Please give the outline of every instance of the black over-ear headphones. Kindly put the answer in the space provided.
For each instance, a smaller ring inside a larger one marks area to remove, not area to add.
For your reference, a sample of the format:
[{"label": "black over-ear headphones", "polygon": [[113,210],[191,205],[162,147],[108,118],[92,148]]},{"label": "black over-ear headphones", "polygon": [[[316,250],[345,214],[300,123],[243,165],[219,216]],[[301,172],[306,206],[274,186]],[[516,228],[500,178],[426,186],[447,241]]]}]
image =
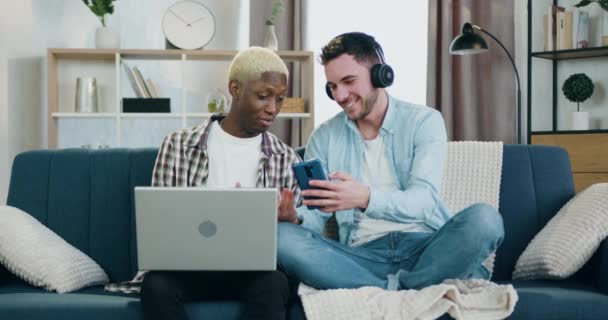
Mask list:
[{"label": "black over-ear headphones", "polygon": [[[383,51],[379,44],[375,40],[374,38],[366,34],[358,32],[353,32],[340,35],[331,42],[341,39],[344,42],[354,42],[367,47],[371,47],[379,58],[380,63],[373,65],[371,69],[371,81],[374,88],[384,88],[390,86],[394,80],[394,73],[392,68],[385,61]],[[332,87],[328,84],[326,84],[325,89],[329,98],[333,100]]]}]

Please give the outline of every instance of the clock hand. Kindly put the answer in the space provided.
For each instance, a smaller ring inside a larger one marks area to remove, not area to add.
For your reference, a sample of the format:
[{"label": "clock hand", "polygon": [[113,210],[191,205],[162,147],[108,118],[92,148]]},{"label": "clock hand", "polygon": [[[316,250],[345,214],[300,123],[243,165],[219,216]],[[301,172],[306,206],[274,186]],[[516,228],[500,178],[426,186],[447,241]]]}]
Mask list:
[{"label": "clock hand", "polygon": [[170,12],[185,24],[188,26],[189,26],[191,25],[187,22],[173,11],[174,10],[169,9],[168,11]]},{"label": "clock hand", "polygon": [[200,17],[200,18],[190,23],[189,25],[192,25],[197,22],[203,20],[207,18],[208,17]]}]

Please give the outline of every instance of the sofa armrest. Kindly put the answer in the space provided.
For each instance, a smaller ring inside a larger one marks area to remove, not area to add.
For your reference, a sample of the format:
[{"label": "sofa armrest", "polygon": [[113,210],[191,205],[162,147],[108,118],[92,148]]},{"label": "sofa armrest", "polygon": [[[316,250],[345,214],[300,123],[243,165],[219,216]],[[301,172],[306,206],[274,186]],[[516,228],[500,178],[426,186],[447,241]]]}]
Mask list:
[{"label": "sofa armrest", "polygon": [[608,270],[608,240],[605,240],[600,243],[600,245],[596,251],[594,259],[598,259],[594,262],[596,264],[593,269],[593,278],[598,287],[603,293],[608,294],[608,272],[605,271]]}]

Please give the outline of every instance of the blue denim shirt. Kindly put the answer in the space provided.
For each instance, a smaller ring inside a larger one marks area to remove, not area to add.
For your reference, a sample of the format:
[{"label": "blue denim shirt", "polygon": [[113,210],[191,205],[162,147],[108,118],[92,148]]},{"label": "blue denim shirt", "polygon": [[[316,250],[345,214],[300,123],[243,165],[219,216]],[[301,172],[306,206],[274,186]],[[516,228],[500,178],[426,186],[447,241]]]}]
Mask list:
[{"label": "blue denim shirt", "polygon": [[[451,218],[439,195],[447,149],[447,139],[444,121],[440,113],[434,109],[401,101],[389,96],[388,108],[379,133],[386,144],[387,156],[394,166],[400,186],[399,191],[385,192],[370,187],[370,197],[368,206],[364,213],[372,218],[389,220],[396,222],[423,224],[436,231]],[[306,148],[305,160],[316,158],[320,159],[328,173],[342,170],[354,177],[357,181],[361,181],[363,164],[364,142],[355,122],[349,119],[343,111],[319,126],[313,133]],[[304,206],[297,208],[299,217],[302,221],[302,226],[317,233],[322,233],[325,222],[331,215],[315,210],[309,210]],[[355,225],[353,219],[354,209],[336,212],[341,242],[345,244],[350,243],[351,231]]]}]

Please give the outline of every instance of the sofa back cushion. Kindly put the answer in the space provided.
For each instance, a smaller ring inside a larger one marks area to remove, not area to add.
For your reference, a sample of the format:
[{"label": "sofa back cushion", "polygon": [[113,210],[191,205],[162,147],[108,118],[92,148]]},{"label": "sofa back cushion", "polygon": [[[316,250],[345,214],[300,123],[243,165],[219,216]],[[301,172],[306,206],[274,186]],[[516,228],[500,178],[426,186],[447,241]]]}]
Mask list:
[{"label": "sofa back cushion", "polygon": [[567,152],[563,149],[558,147],[535,145],[505,145],[503,152],[503,163],[499,206],[499,210],[503,218],[505,229],[505,237],[502,246],[498,249],[493,280],[510,280],[516,261],[531,240],[543,227],[575,193],[569,158]]},{"label": "sofa back cushion", "polygon": [[22,153],[14,159],[7,204],[26,211],[69,243],[85,253],[100,265],[112,281],[128,281],[137,271],[134,214],[133,188],[137,185],[149,185],[157,149],[115,149],[101,150],[66,149],[62,150],[39,150]]}]

